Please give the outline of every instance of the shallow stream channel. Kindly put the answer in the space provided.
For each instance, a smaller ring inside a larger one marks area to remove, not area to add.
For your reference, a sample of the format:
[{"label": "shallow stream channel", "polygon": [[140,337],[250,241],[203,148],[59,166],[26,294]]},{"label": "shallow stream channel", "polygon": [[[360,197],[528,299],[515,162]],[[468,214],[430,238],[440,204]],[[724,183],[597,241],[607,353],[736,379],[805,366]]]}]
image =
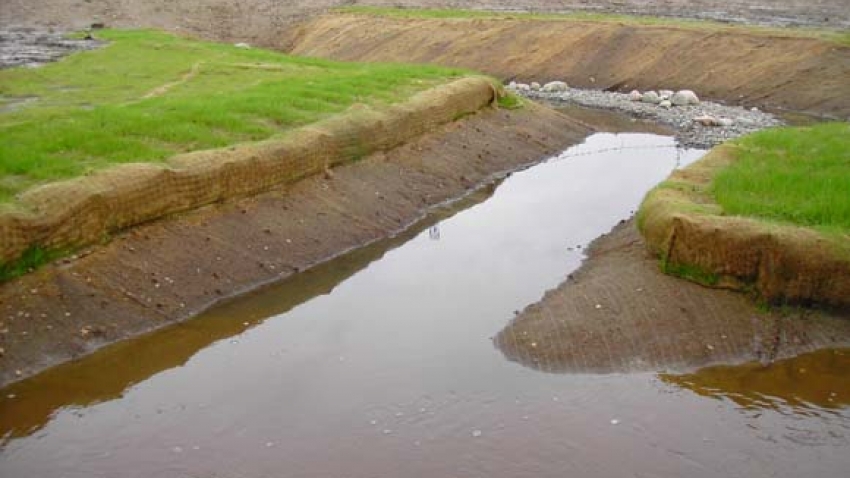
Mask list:
[{"label": "shallow stream channel", "polygon": [[819,393],[849,363],[843,351],[827,351],[811,382],[782,381],[798,362],[779,362],[761,370],[760,380],[748,379],[747,368],[711,369],[708,375],[671,376],[655,374],[550,374],[531,369],[505,358],[492,339],[519,312],[580,267],[588,244],[633,214],[644,194],[673,170],[697,160],[704,151],[679,149],[670,135],[622,133],[595,133],[583,143],[441,209],[404,234],[355,251],[293,277],[214,308],[197,319],[106,348],[82,360],[61,366],[4,389],[0,404],[0,475],[7,477],[295,477],[299,478],[434,477],[647,477],[784,476],[839,477],[850,468],[848,397],[831,394],[828,399],[791,399],[809,387]]}]

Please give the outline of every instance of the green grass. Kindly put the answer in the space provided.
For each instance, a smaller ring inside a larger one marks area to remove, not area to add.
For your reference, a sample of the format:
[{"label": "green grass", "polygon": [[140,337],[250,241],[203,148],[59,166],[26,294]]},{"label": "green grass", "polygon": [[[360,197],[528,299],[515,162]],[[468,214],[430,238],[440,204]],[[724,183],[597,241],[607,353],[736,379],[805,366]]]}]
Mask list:
[{"label": "green grass", "polygon": [[697,29],[734,31],[777,36],[814,38],[828,41],[850,47],[850,32],[812,28],[784,28],[743,25],[734,25],[714,21],[638,15],[629,15],[586,12],[552,13],[517,12],[500,12],[481,10],[452,9],[397,8],[357,6],[335,8],[335,12],[389,17],[419,19],[516,19],[604,22],[631,25],[658,26],[670,26]]},{"label": "green grass", "polygon": [[499,107],[507,109],[518,109],[524,107],[524,100],[519,96],[512,93],[508,93],[503,96],[499,97],[498,102]]},{"label": "green grass", "polygon": [[295,57],[260,49],[240,49],[230,45],[196,41],[159,32],[105,30],[96,35],[110,43],[104,48],[72,55],[59,62],[35,69],[12,69],[0,71],[0,205],[8,204],[14,196],[32,186],[81,175],[122,162],[159,162],[179,153],[271,138],[293,128],[331,116],[356,103],[379,105],[397,102],[444,81],[468,74],[465,70],[438,67],[394,64],[355,64]]},{"label": "green grass", "polygon": [[18,260],[8,263],[0,263],[0,283],[2,283],[30,272],[45,264],[65,255],[64,251],[49,251],[39,247],[33,246],[26,250]]},{"label": "green grass", "polygon": [[717,274],[703,269],[697,266],[689,264],[670,263],[667,259],[662,259],[660,263],[661,269],[663,273],[685,279],[703,285],[710,287],[718,285],[720,278]]},{"label": "green grass", "polygon": [[715,199],[727,215],[753,216],[778,222],[817,228],[827,232],[850,233],[850,123],[829,123],[803,128],[781,128],[762,131],[738,140],[740,150],[738,160],[718,173],[714,179],[712,189]]}]

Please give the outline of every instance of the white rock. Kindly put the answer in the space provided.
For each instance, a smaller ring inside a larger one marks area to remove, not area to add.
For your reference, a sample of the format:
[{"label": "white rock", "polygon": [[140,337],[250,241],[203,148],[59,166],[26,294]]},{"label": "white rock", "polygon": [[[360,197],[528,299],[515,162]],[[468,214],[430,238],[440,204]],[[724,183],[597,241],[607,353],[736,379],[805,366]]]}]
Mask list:
[{"label": "white rock", "polygon": [[237,43],[233,45],[235,46],[233,47],[244,49],[249,49],[252,47],[247,43]]},{"label": "white rock", "polygon": [[515,89],[517,85],[518,84],[514,81],[512,81],[508,84],[508,88]]},{"label": "white rock", "polygon": [[673,105],[678,106],[696,105],[700,103],[700,100],[694,92],[690,90],[680,90],[671,97],[671,101]]},{"label": "white rock", "polygon": [[637,101],[641,101],[643,95],[637,90],[633,90],[629,93],[629,97],[630,101],[636,102]]},{"label": "white rock", "polygon": [[672,107],[672,102],[666,99],[659,103],[659,107],[665,108],[668,109]]},{"label": "white rock", "polygon": [[568,87],[567,83],[560,81],[553,81],[545,84],[541,89],[545,92],[562,92],[567,91]]},{"label": "white rock", "polygon": [[530,85],[531,89],[535,91],[542,89],[540,83],[536,82],[532,82]]},{"label": "white rock", "polygon": [[516,85],[515,89],[518,91],[522,91],[527,92],[531,90],[531,88],[528,84],[520,83]]},{"label": "white rock", "polygon": [[733,119],[727,118],[718,118],[716,122],[718,127],[719,126],[724,127],[729,127],[733,125],[734,123]]},{"label": "white rock", "polygon": [[641,101],[645,103],[658,104],[661,100],[658,94],[654,91],[647,91],[642,95]]},{"label": "white rock", "polygon": [[700,124],[704,126],[718,126],[718,121],[715,117],[708,115],[704,115],[693,118],[693,122]]},{"label": "white rock", "polygon": [[668,100],[672,98],[672,97],[675,93],[671,90],[660,90],[659,92],[659,96],[664,100]]}]

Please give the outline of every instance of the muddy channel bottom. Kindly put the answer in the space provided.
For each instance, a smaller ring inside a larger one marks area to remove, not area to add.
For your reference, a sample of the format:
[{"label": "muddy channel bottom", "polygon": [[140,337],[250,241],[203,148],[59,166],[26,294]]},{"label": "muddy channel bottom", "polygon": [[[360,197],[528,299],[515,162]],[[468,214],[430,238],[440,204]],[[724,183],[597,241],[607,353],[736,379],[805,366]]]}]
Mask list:
[{"label": "muddy channel bottom", "polygon": [[[540,372],[507,360],[491,340],[517,313],[580,266],[587,244],[630,216],[647,190],[671,172],[701,157],[702,151],[677,149],[671,137],[654,134],[594,134],[582,144],[435,214],[410,232],[347,255],[285,281],[216,308],[198,319],[105,349],[81,361],[64,365],[3,390],[0,400],[0,432],[6,436],[0,457],[2,476],[87,477],[376,477],[839,476],[850,467],[848,393],[841,381],[850,369],[845,351],[833,350],[755,370],[736,368],[686,376],[639,374],[553,374]],[[813,380],[783,380],[803,367]]]}]

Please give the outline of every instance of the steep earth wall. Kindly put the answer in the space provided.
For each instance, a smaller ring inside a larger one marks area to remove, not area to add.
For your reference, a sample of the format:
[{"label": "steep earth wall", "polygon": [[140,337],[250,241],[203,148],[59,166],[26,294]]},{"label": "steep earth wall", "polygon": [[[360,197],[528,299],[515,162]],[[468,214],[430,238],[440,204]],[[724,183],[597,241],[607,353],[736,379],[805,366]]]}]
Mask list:
[{"label": "steep earth wall", "polygon": [[470,68],[506,79],[522,81],[564,79],[572,86],[625,91],[632,89],[693,89],[706,98],[738,104],[782,108],[850,119],[850,47],[808,38],[770,36],[737,30],[706,30],[668,26],[637,26],[614,23],[511,19],[408,19],[346,14],[333,14],[320,17],[291,32],[292,54],[356,61],[383,61],[429,63]]}]

